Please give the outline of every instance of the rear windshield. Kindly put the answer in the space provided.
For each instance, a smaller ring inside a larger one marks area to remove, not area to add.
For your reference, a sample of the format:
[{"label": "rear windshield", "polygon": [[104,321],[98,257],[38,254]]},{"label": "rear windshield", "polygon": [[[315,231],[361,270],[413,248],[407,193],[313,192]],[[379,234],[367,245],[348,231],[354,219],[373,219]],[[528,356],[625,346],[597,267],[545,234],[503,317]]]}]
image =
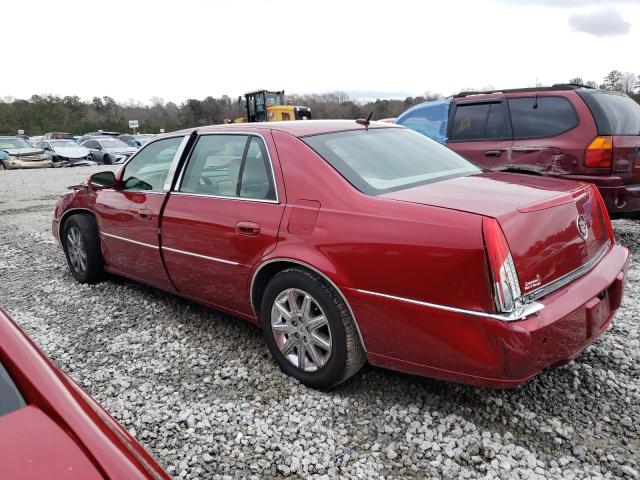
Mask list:
[{"label": "rear windshield", "polygon": [[625,94],[613,92],[604,92],[580,91],[578,92],[585,101],[593,114],[597,125],[599,135],[640,135],[640,105]]},{"label": "rear windshield", "polygon": [[480,173],[481,169],[475,166],[451,150],[412,130],[397,128],[378,128],[325,134],[301,138],[355,187],[362,192],[369,195],[377,195],[449,178]]},{"label": "rear windshield", "polygon": [[8,373],[0,362],[0,416],[1,416],[16,410],[25,406],[24,400]]}]

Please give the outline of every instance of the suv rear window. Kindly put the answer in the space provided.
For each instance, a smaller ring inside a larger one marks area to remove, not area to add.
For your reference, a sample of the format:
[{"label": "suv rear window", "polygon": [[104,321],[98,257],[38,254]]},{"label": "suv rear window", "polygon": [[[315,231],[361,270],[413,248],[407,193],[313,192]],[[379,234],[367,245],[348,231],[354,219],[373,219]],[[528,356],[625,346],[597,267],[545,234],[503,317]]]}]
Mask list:
[{"label": "suv rear window", "polygon": [[508,102],[514,139],[523,139],[556,136],[578,126],[578,117],[572,105],[567,99],[560,97],[541,96],[537,97],[509,98]]},{"label": "suv rear window", "polygon": [[380,128],[323,134],[301,138],[357,189],[368,195],[376,195],[455,177],[465,176],[480,173],[481,169],[475,166],[448,148],[412,130],[397,128]]},{"label": "suv rear window", "polygon": [[598,131],[598,135],[640,135],[640,105],[625,94],[615,92],[593,91],[581,91],[578,92],[590,109],[594,116]]}]

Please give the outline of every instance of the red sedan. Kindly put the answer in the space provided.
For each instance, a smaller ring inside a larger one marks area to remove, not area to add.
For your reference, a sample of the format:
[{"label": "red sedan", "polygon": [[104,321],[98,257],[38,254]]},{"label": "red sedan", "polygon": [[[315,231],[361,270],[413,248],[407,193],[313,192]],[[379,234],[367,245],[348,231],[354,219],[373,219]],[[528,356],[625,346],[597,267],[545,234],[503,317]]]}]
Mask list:
[{"label": "red sedan", "polygon": [[169,477],[146,451],[88,395],[44,356],[20,328],[0,308],[0,477],[8,479],[76,479],[80,480],[103,479],[168,479]]},{"label": "red sedan", "polygon": [[261,326],[268,346],[283,371],[310,386],[327,387],[343,381],[358,371],[365,362],[406,372],[479,385],[509,387],[523,383],[547,367],[572,360],[607,328],[621,302],[629,250],[617,244],[599,193],[592,186],[559,179],[484,171],[450,150],[413,131],[395,125],[363,121],[290,122],[205,127],[163,135],[144,146],[117,174],[103,171],[58,200],[52,229],[65,251],[71,271],[80,283],[101,281],[105,271],[130,278],[244,318]]}]

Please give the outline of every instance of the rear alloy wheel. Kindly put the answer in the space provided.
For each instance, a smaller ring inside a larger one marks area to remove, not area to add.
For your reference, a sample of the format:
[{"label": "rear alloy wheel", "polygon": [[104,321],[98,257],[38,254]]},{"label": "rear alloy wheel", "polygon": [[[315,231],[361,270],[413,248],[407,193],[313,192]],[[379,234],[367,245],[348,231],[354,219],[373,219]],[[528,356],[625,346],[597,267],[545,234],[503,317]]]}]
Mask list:
[{"label": "rear alloy wheel", "polygon": [[310,387],[325,388],[341,383],[356,373],[365,362],[366,358],[354,322],[348,309],[339,293],[322,278],[306,269],[295,267],[279,272],[267,285],[261,303],[261,322],[264,335],[270,351],[284,372]]},{"label": "rear alloy wheel", "polygon": [[64,229],[62,233],[62,240],[67,261],[70,271],[79,283],[95,283],[101,280],[104,275],[104,264],[100,248],[100,243],[97,226],[94,217],[87,215],[81,214],[72,216],[64,223]]},{"label": "rear alloy wheel", "polygon": [[326,316],[316,299],[303,290],[292,288],[280,293],[273,303],[271,314],[271,329],[276,343],[282,355],[293,365],[306,372],[314,372],[323,367],[331,355],[332,345],[331,333]]}]

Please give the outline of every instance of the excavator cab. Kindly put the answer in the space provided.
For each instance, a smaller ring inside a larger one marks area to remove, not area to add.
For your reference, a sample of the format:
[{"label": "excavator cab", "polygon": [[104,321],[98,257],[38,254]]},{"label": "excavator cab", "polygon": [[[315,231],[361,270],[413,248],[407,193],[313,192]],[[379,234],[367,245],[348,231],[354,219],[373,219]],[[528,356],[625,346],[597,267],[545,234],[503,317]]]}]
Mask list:
[{"label": "excavator cab", "polygon": [[[244,97],[245,109],[245,115],[234,120],[234,123],[276,121],[299,120],[304,120],[311,119],[311,113],[309,107],[287,105],[285,100],[284,91],[277,91],[260,90],[246,93]],[[242,103],[243,97],[239,97],[239,102]]]}]

